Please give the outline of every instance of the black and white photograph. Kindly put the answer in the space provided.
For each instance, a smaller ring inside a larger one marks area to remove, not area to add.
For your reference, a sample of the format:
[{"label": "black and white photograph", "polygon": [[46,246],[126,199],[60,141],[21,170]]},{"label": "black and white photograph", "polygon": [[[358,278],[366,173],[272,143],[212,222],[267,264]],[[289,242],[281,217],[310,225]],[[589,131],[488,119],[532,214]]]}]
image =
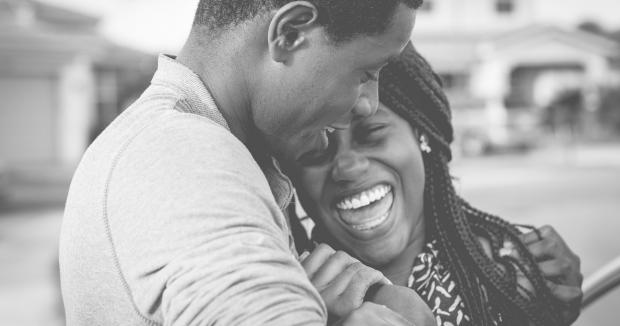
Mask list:
[{"label": "black and white photograph", "polygon": [[192,325],[361,326],[618,326],[620,315],[620,1],[609,0],[0,0],[0,326],[188,326]]}]

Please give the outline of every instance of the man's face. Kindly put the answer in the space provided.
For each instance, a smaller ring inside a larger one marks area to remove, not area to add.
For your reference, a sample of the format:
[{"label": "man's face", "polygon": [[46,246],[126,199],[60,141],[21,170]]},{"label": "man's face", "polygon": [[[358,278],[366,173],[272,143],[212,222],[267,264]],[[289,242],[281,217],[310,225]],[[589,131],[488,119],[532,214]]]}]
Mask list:
[{"label": "man's face", "polygon": [[255,123],[271,148],[281,159],[296,160],[309,151],[320,151],[327,148],[327,128],[346,129],[356,116],[367,116],[376,113],[378,102],[378,81],[380,69],[392,58],[398,56],[410,38],[415,18],[415,11],[402,4],[396,10],[392,22],[383,34],[372,36],[361,36],[339,44],[334,44],[328,40],[324,28],[317,28],[306,35],[307,45],[296,53],[290,63],[279,69],[274,76],[276,80],[270,81],[268,89],[269,95],[259,99],[262,110],[254,113]]}]

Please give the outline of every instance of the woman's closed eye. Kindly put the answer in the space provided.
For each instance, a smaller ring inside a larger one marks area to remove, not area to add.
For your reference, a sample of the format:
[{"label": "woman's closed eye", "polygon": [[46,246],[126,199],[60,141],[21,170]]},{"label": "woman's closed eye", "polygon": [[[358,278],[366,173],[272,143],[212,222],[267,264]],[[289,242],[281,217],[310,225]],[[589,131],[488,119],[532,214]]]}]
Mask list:
[{"label": "woman's closed eye", "polygon": [[387,128],[387,126],[383,124],[375,124],[356,129],[354,133],[355,140],[360,143],[365,143],[374,141],[379,140],[384,132]]}]

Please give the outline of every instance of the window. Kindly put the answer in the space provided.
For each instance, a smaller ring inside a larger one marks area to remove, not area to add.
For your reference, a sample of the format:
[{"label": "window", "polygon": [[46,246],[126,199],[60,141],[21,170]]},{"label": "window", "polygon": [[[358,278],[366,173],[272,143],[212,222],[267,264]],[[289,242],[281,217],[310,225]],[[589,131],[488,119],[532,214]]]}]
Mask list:
[{"label": "window", "polygon": [[421,12],[430,12],[433,10],[434,6],[434,1],[432,0],[424,0],[423,3],[418,10]]},{"label": "window", "polygon": [[513,12],[514,10],[515,5],[514,0],[496,0],[495,5],[496,12],[497,12],[501,14],[509,14]]}]

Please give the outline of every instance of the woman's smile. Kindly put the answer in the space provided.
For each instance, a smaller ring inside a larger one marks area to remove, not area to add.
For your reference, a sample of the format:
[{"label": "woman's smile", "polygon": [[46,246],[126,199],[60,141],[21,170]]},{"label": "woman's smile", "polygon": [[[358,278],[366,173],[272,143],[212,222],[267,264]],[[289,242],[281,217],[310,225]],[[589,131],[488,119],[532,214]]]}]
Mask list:
[{"label": "woman's smile", "polygon": [[392,186],[382,183],[345,197],[337,201],[335,205],[338,216],[341,222],[348,227],[349,231],[355,235],[365,238],[387,222],[391,211],[394,198]]}]

